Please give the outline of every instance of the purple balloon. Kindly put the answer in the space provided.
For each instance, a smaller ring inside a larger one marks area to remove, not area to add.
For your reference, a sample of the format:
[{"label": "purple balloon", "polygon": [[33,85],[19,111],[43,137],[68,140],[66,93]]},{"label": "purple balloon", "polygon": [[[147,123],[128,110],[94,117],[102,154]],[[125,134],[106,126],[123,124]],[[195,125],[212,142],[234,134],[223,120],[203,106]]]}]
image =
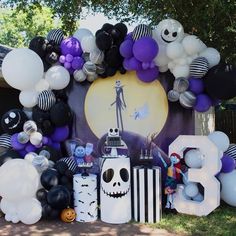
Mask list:
[{"label": "purple balloon", "polygon": [[123,67],[128,71],[132,70],[130,67],[129,63],[129,59],[127,58],[125,58],[123,62]]},{"label": "purple balloon", "polygon": [[142,65],[140,61],[139,61],[134,57],[133,57],[129,59],[129,66],[131,69],[132,70],[137,70],[135,71],[142,70]]},{"label": "purple balloon", "polygon": [[63,64],[64,64],[66,60],[64,55],[61,55],[59,58],[59,62]]},{"label": "purple balloon", "polygon": [[59,127],[55,128],[54,132],[51,136],[52,141],[55,142],[60,142],[64,141],[68,138],[69,134],[69,127],[67,126],[62,126],[64,127]]},{"label": "purple balloon", "polygon": [[236,164],[234,159],[228,155],[224,154],[222,158],[221,159],[222,165],[221,172],[226,173],[228,173],[234,170],[235,168],[235,166]]},{"label": "purple balloon", "polygon": [[196,99],[196,103],[194,107],[195,110],[199,112],[204,112],[208,111],[210,107],[212,104],[212,102],[209,96],[205,94],[199,94],[201,95],[197,95]]},{"label": "purple balloon", "polygon": [[47,145],[49,140],[47,139],[49,138],[44,136],[42,140],[42,144]]},{"label": "purple balloon", "polygon": [[133,57],[133,43],[134,45],[133,41],[128,39],[128,40],[123,41],[123,42],[120,46],[119,51],[120,49],[120,54],[125,58],[129,58]]},{"label": "purple balloon", "polygon": [[25,150],[27,153],[31,152],[35,152],[37,148],[33,145],[30,143],[28,143],[25,148]]},{"label": "purple balloon", "polygon": [[61,144],[57,142],[53,142],[51,146],[53,148],[57,150],[60,150],[61,149],[60,145]]},{"label": "purple balloon", "polygon": [[133,41],[132,34],[132,32],[131,32],[127,34],[125,38],[126,41],[128,39]]},{"label": "purple balloon", "polygon": [[25,148],[26,144],[23,144],[19,143],[17,137],[18,137],[18,133],[14,134],[11,136],[11,145],[14,150],[23,150]]},{"label": "purple balloon", "polygon": [[195,94],[195,95],[199,95],[199,94],[203,93],[204,89],[204,84],[202,79],[191,77],[189,80],[189,86],[188,90],[189,90]]},{"label": "purple balloon", "polygon": [[156,67],[152,68],[150,68],[146,70],[141,70],[137,71],[137,75],[140,80],[144,82],[151,82],[158,78],[159,72],[158,68]]},{"label": "purple balloon", "polygon": [[21,157],[25,157],[25,156],[27,153],[27,151],[23,150],[19,150],[18,153],[19,153]]},{"label": "purple balloon", "polygon": [[65,57],[65,61],[70,62],[72,62],[74,58],[75,57],[70,54],[67,54]]},{"label": "purple balloon", "polygon": [[66,39],[65,39],[62,41],[60,46],[61,50],[61,54],[64,55],[71,54],[73,56],[81,56],[83,52],[82,51],[80,43],[75,37],[70,37]]},{"label": "purple balloon", "polygon": [[133,46],[133,53],[136,58],[137,59],[142,62],[151,62],[156,56],[158,52],[158,46],[155,40],[150,37],[143,37],[135,41],[135,42]]},{"label": "purple balloon", "polygon": [[70,62],[66,62],[65,61],[64,66],[66,69],[70,69],[71,67],[71,63]]},{"label": "purple balloon", "polygon": [[71,64],[73,69],[76,70],[82,69],[83,65],[84,65],[84,61],[83,58],[79,57],[74,57],[73,62],[72,60],[72,64]]}]

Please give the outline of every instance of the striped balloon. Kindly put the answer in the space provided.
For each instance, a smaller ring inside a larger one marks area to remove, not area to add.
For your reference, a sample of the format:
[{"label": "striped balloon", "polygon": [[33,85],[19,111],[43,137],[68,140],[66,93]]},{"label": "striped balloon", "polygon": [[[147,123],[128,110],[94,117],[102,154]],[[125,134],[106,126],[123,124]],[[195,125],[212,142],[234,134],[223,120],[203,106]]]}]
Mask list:
[{"label": "striped balloon", "polygon": [[57,45],[61,45],[60,44],[62,41],[64,37],[63,31],[60,29],[53,29],[48,33],[47,38],[48,41],[54,41]]},{"label": "striped balloon", "polygon": [[69,170],[74,174],[78,171],[78,167],[76,161],[75,162],[74,158],[63,158],[59,160],[56,164],[56,166],[61,162],[67,163],[66,164],[68,168],[68,170]]},{"label": "striped balloon", "polygon": [[41,92],[40,93],[38,96],[37,104],[40,109],[45,111],[50,110],[50,109],[56,102],[56,98],[54,94],[51,90],[45,90]]},{"label": "striped balloon", "polygon": [[132,36],[133,40],[137,40],[143,37],[150,37],[152,36],[152,32],[150,28],[146,25],[145,24],[141,24],[137,26],[136,26],[133,31]]},{"label": "striped balloon", "polygon": [[228,155],[234,159],[236,160],[236,144],[230,144],[229,149],[228,147],[227,151],[223,152]]},{"label": "striped balloon", "polygon": [[7,149],[11,148],[11,135],[7,134],[2,134],[0,137],[0,147],[7,148]]},{"label": "striped balloon", "polygon": [[204,57],[199,57],[195,59],[194,59],[190,65],[190,76],[192,76],[198,78],[203,78],[201,77],[205,76],[209,69],[209,64],[206,58]]}]

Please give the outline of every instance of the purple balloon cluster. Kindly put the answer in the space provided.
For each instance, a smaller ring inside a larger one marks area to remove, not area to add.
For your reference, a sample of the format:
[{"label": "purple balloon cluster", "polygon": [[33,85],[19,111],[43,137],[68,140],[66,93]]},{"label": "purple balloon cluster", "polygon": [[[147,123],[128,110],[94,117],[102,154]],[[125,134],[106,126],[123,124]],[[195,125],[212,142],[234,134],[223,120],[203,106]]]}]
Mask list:
[{"label": "purple balloon cluster", "polygon": [[196,102],[194,106],[194,110],[195,110],[198,112],[204,112],[208,111],[211,106],[215,105],[215,101],[209,96],[205,93],[205,88],[204,84],[203,79],[199,78],[191,77],[189,79],[189,86],[188,90],[195,94],[196,98]]},{"label": "purple balloon cluster", "polygon": [[59,59],[60,63],[64,65],[64,66],[69,72],[71,75],[76,70],[81,70],[84,64],[84,59],[82,58],[82,54],[83,52],[79,40],[74,37],[70,37],[66,39],[65,39],[62,41],[60,46],[61,50],[61,54],[62,54]]},{"label": "purple balloon cluster", "polygon": [[128,71],[135,70],[139,79],[144,82],[151,82],[155,80],[158,76],[159,72],[158,68],[153,61],[156,56],[158,53],[159,49],[157,44],[155,40],[150,37],[146,36],[139,39],[135,41],[133,41],[131,34],[129,34],[124,41],[120,46],[120,54],[125,58],[123,62],[123,64],[124,68]]}]

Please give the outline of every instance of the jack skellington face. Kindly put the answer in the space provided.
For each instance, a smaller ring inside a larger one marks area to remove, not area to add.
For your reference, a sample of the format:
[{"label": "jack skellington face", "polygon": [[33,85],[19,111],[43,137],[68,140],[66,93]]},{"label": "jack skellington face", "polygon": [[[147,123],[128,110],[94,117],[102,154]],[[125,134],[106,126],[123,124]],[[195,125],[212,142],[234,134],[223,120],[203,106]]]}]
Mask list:
[{"label": "jack skellington face", "polygon": [[102,177],[101,182],[101,187],[104,194],[110,198],[121,198],[127,195],[127,194],[130,190],[130,171],[125,167],[114,165],[113,167],[106,164],[106,162],[110,162],[106,160],[105,159],[103,166],[103,171],[101,177]]},{"label": "jack skellington face", "polygon": [[23,126],[26,121],[27,121],[27,117],[25,113],[22,110],[18,109],[12,109],[7,112],[2,116],[1,123],[2,128],[5,132],[9,134],[13,134],[19,132],[23,130]]},{"label": "jack skellington face", "polygon": [[166,20],[162,20],[157,26],[156,29],[154,29],[153,33],[154,37],[157,41],[159,43],[163,44],[167,44],[173,42],[179,42],[183,39],[184,35],[184,30],[182,25],[177,21],[173,19],[164,19]]},{"label": "jack skellington face", "polygon": [[111,137],[119,137],[119,129],[117,128],[110,128],[108,131],[108,136]]}]

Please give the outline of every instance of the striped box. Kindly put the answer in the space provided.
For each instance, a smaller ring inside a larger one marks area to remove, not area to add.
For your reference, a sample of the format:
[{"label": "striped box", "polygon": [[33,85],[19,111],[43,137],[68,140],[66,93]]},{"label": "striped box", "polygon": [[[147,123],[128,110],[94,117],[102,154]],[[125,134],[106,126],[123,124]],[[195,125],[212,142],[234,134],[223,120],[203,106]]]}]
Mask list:
[{"label": "striped box", "polygon": [[151,168],[141,166],[137,166],[133,168],[133,200],[134,220],[139,222],[146,223],[153,223],[161,221],[161,211],[162,207],[161,200],[161,171],[160,167],[154,166]]}]

